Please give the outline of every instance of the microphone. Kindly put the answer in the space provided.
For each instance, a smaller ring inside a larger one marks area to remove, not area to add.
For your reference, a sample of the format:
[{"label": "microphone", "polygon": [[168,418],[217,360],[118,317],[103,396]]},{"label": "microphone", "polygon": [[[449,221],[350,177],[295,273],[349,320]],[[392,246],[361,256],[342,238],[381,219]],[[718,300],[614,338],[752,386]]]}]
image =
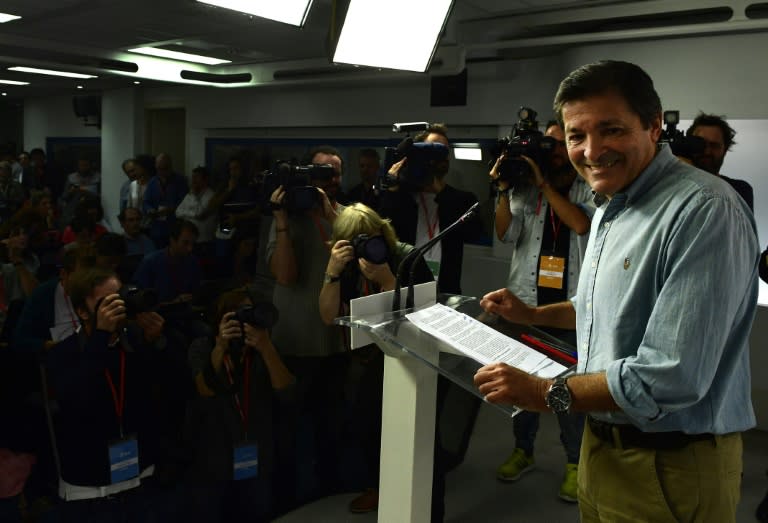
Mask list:
[{"label": "microphone", "polygon": [[400,311],[401,283],[405,275],[405,271],[410,269],[408,283],[408,290],[406,298],[406,309],[413,308],[414,304],[414,286],[413,282],[417,260],[421,257],[449,233],[464,222],[476,212],[479,206],[479,202],[476,202],[460,217],[448,227],[442,230],[425,244],[412,250],[401,262],[398,266],[392,306],[392,312]]}]

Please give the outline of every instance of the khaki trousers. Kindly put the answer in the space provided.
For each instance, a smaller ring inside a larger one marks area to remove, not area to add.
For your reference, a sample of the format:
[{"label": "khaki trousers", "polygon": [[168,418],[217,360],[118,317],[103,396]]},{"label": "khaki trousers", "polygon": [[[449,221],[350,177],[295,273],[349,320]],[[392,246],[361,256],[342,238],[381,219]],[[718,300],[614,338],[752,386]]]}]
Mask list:
[{"label": "khaki trousers", "polygon": [[582,441],[580,464],[578,472],[578,493],[581,521],[585,523],[597,522],[624,523],[706,522],[727,523],[736,521],[736,508],[739,500],[742,469],[742,442],[740,432],[717,437],[713,440],[696,441],[679,450],[659,450],[636,448],[621,449],[596,437],[586,424]]}]

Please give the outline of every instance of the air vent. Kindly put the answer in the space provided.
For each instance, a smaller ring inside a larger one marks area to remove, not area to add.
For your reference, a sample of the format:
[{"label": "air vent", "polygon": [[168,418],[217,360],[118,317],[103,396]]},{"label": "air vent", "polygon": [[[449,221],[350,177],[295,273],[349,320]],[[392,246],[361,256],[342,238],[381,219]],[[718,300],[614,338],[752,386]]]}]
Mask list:
[{"label": "air vent", "polygon": [[764,3],[759,3],[751,4],[746,8],[745,13],[748,18],[753,19],[764,19],[768,18],[768,3],[762,2]]},{"label": "air vent", "polygon": [[198,72],[196,71],[182,70],[180,76],[184,79],[219,84],[251,83],[253,76],[249,73],[218,74]]}]

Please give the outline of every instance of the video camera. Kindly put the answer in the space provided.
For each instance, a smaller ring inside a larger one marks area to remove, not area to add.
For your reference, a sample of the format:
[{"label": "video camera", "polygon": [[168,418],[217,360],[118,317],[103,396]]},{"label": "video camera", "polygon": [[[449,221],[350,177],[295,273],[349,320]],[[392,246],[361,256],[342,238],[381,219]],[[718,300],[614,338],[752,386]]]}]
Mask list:
[{"label": "video camera", "polygon": [[523,155],[532,159],[544,173],[549,169],[551,156],[558,142],[553,138],[546,136],[539,130],[536,111],[528,107],[521,107],[518,112],[518,121],[513,127],[509,136],[498,141],[496,146],[491,152],[490,166],[492,167],[498,157],[506,152],[506,158],[500,164],[498,168],[498,177],[494,183],[503,182],[509,182],[514,183],[526,179],[533,174],[528,163],[519,157]]},{"label": "video camera", "polygon": [[281,184],[286,192],[283,206],[289,213],[298,214],[310,209],[320,201],[320,194],[312,183],[314,181],[329,181],[337,175],[333,166],[329,164],[321,164],[299,165],[290,162],[278,161],[273,169],[265,173],[263,179],[263,196],[266,204],[262,207],[265,215],[270,215],[276,206],[270,202],[271,195]]},{"label": "video camera", "polygon": [[[432,142],[416,142],[408,135],[396,147],[385,147],[385,155],[384,168],[377,184],[379,188],[384,189],[397,186],[411,190],[421,190],[432,182],[434,175],[432,168],[433,162],[448,160],[450,149],[442,143]],[[395,123],[392,128],[393,132],[404,132],[408,134],[415,131],[424,131],[429,128],[429,124],[425,122],[414,122],[412,123]],[[397,176],[390,175],[389,171],[393,164],[403,159],[407,157],[407,161]]]},{"label": "video camera", "polygon": [[676,128],[679,123],[679,111],[675,110],[664,111],[663,116],[665,127],[661,134],[659,143],[668,143],[673,154],[691,160],[696,156],[703,154],[705,147],[705,142],[703,138],[691,135],[686,135],[681,131]]}]

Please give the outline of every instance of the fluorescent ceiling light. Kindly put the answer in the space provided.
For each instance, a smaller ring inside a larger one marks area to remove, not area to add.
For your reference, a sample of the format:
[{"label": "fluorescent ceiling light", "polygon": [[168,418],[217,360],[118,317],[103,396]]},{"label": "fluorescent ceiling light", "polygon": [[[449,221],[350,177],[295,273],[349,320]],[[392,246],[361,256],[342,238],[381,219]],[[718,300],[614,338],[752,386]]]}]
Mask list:
[{"label": "fluorescent ceiling light", "polygon": [[0,13],[0,23],[4,23],[18,19],[22,18],[21,17],[16,15],[13,15],[5,13]]},{"label": "fluorescent ceiling light", "polygon": [[172,59],[182,61],[198,63],[209,65],[218,65],[232,62],[229,60],[224,60],[206,56],[187,53],[152,47],[141,47],[141,48],[128,49],[129,52],[164,58]]},{"label": "fluorescent ceiling light", "polygon": [[437,44],[443,27],[451,8],[453,0],[351,0],[342,28],[333,58],[334,62],[420,72],[426,71]]},{"label": "fluorescent ceiling light", "polygon": [[482,161],[482,151],[478,144],[453,144],[454,157],[458,160]]},{"label": "fluorescent ceiling light", "polygon": [[8,70],[37,74],[41,74],[55,76],[59,76],[84,79],[97,78],[97,76],[63,71],[18,66],[8,68]]},{"label": "fluorescent ceiling light", "polygon": [[253,15],[300,27],[304,24],[309,11],[312,4],[312,0],[197,0],[200,2],[242,12]]},{"label": "fluorescent ceiling light", "polygon": [[0,84],[19,85],[29,85],[29,82],[28,82],[9,80],[0,79]]}]

